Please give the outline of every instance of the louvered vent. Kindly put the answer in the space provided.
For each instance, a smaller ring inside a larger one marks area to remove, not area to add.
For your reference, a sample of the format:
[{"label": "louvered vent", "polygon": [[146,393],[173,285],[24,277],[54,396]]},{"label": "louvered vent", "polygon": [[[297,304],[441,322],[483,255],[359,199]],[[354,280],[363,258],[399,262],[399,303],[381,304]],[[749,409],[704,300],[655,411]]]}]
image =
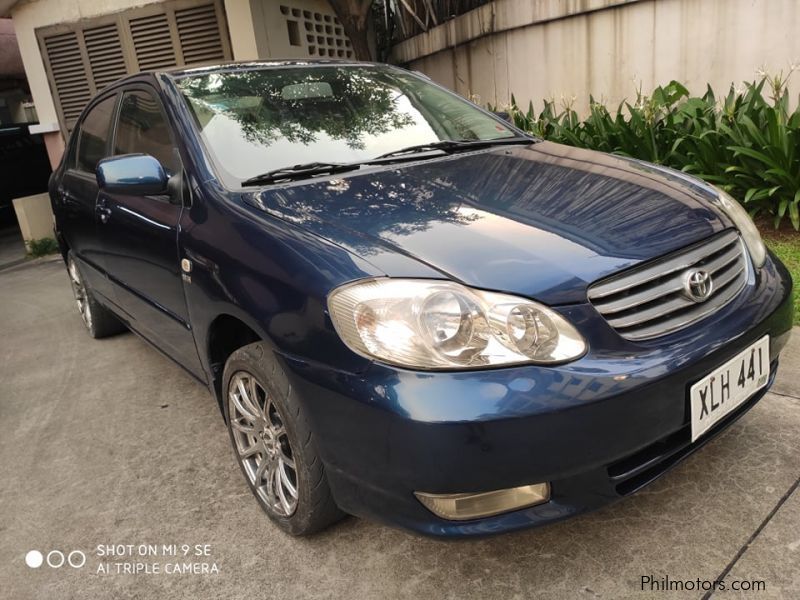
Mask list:
[{"label": "louvered vent", "polygon": [[128,74],[143,71],[166,69],[171,67],[230,60],[231,52],[222,0],[180,0],[175,2],[164,1],[102,17],[37,29],[36,33],[48,73],[49,81],[62,127],[66,131],[71,131],[83,108],[96,93]]},{"label": "louvered vent", "polygon": [[129,23],[136,57],[139,69],[144,71],[171,67],[177,65],[175,50],[173,46],[169,23],[167,15],[162,13],[155,15],[131,19]]},{"label": "louvered vent", "polygon": [[95,86],[98,91],[126,75],[127,71],[117,25],[113,23],[105,26],[84,30],[83,35]]},{"label": "louvered vent", "polygon": [[189,64],[223,60],[225,56],[216,15],[216,10],[213,4],[174,11],[183,56],[184,64]]},{"label": "louvered vent", "polygon": [[45,47],[55,89],[54,92],[61,107],[66,128],[71,130],[76,120],[91,96],[91,91],[82,59],[81,51],[76,32],[71,31],[66,33],[49,37],[45,41]]}]

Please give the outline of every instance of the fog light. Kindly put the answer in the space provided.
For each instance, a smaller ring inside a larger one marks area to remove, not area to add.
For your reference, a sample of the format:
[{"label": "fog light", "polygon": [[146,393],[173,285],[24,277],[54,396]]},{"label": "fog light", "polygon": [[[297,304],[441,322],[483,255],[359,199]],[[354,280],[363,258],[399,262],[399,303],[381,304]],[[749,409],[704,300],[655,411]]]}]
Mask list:
[{"label": "fog light", "polygon": [[550,497],[550,488],[547,482],[519,487],[480,493],[434,494],[419,492],[414,492],[416,496],[424,506],[439,517],[450,520],[465,520],[491,516],[540,504],[548,501]]}]

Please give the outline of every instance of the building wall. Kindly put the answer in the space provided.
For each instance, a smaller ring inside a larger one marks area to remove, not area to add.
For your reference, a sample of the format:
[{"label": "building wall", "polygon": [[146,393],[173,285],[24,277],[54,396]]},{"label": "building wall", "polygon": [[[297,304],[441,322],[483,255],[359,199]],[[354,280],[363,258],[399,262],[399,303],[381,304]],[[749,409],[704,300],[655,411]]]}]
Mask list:
[{"label": "building wall", "polygon": [[[31,99],[28,93],[21,89],[14,89],[0,92],[0,98],[2,98],[7,108],[10,115],[10,123],[29,123],[34,115],[25,110],[25,104]],[[1,121],[0,124],[6,124]]]},{"label": "building wall", "polygon": [[[546,97],[571,102],[580,113],[587,109],[590,94],[612,106],[633,97],[639,85],[645,93],[673,79],[683,82],[694,93],[703,93],[708,82],[720,96],[731,84],[754,79],[762,67],[772,72],[787,71],[800,57],[800,4],[795,0],[497,0],[394,47],[393,57],[466,96],[475,96],[483,104],[507,105],[513,93],[521,105],[533,100],[537,111]],[[790,80],[790,90],[795,98],[800,90],[800,72]]]},{"label": "building wall", "polygon": [[[258,56],[262,58],[352,58],[353,54],[349,47],[347,38],[327,0],[250,0]],[[287,22],[295,23],[296,39],[291,40]]]},{"label": "building wall", "polygon": [[148,4],[149,0],[33,0],[17,4],[12,10],[12,18],[31,94],[42,126],[54,125],[57,129],[57,116],[43,61],[35,34],[35,29],[53,24],[72,22],[85,18],[94,17]]},{"label": "building wall", "polygon": [[[321,55],[311,53],[306,28],[310,20],[327,20],[323,27],[334,24],[334,14],[327,0],[223,0],[234,60],[252,60],[260,58],[296,58]],[[151,4],[160,0],[24,0],[13,7],[11,15],[32,97],[40,122],[36,132],[44,134],[52,164],[57,164],[63,152],[64,141],[59,129],[56,108],[35,31],[39,28],[62,23],[68,23],[118,12]],[[297,20],[301,37],[299,46],[291,45],[286,20]],[[342,47],[342,41],[334,40],[334,47]],[[299,19],[292,14],[301,10]],[[325,33],[326,41],[332,34]]]},{"label": "building wall", "polygon": [[[251,60],[269,58],[307,58],[315,55],[309,53],[309,46],[318,47],[317,41],[311,42],[306,36],[313,33],[306,31],[305,22],[309,21],[316,25],[319,17],[329,17],[332,23],[336,15],[327,0],[225,0],[225,8],[231,33],[231,42],[235,58],[239,60]],[[298,20],[300,39],[300,46],[292,45],[286,24],[287,20]],[[297,17],[291,14],[290,10],[298,10],[302,13]],[[326,38],[331,37],[331,33],[324,31],[320,34]],[[318,32],[314,31],[312,36],[317,37]],[[323,27],[332,25],[322,22]],[[333,34],[335,47],[336,36]]]}]

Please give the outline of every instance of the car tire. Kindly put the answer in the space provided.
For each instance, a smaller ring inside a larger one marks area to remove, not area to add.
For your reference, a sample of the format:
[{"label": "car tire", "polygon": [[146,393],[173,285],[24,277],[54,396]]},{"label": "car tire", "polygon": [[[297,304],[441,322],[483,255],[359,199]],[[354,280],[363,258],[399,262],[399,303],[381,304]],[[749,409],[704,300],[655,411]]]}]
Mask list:
[{"label": "car tire", "polygon": [[121,333],[126,330],[125,325],[109,310],[97,302],[91,290],[86,283],[71,250],[67,255],[67,269],[76,303],[81,317],[89,333],[93,338],[98,339]]},{"label": "car tire", "polygon": [[316,448],[315,438],[305,415],[301,402],[273,353],[260,341],[235,350],[227,361],[223,372],[224,412],[234,453],[251,491],[262,508],[273,521],[286,532],[296,536],[311,534],[329,526],[344,516],[335,503],[329,488],[323,465]]}]

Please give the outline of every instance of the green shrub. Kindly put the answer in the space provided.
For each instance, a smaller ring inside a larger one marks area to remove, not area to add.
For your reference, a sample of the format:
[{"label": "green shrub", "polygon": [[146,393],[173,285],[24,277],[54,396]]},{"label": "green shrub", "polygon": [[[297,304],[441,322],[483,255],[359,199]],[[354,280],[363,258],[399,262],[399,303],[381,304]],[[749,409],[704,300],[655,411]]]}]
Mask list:
[{"label": "green shrub", "polygon": [[543,110],[537,115],[530,103],[527,111],[521,110],[513,97],[509,112],[517,126],[540,137],[557,142],[637,158],[664,165],[693,174],[723,189],[739,200],[754,217],[760,213],[772,215],[776,229],[786,215],[796,230],[800,227],[800,107],[790,110],[786,79],[782,74],[771,77],[765,76],[759,81],[746,84],[741,91],[731,88],[727,96],[719,102],[710,86],[702,97],[692,97],[684,86],[675,81],[655,89],[649,97],[638,92],[634,103],[622,102],[613,113],[591,97],[589,115],[582,121],[569,105],[559,110],[553,101],[545,101]]},{"label": "green shrub", "polygon": [[55,239],[48,237],[44,238],[38,239],[33,239],[28,242],[28,253],[34,257],[39,257],[58,252],[59,248]]}]

